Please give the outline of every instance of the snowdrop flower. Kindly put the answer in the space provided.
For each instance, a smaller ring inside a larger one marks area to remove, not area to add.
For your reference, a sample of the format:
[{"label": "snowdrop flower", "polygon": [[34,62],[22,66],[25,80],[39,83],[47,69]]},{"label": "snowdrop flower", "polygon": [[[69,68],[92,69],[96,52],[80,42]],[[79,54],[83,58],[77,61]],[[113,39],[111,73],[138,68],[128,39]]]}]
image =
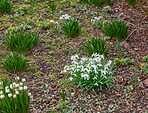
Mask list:
[{"label": "snowdrop flower", "polygon": [[53,23],[54,23],[54,20],[51,20],[48,22]]},{"label": "snowdrop flower", "polygon": [[8,97],[12,97],[12,94],[8,94]]},{"label": "snowdrop flower", "polygon": [[0,94],[3,94],[3,91],[0,91]]},{"label": "snowdrop flower", "polygon": [[25,82],[27,80],[24,78],[23,77],[22,82]]},{"label": "snowdrop flower", "polygon": [[4,84],[2,83],[4,82],[0,82],[0,85]]},{"label": "snowdrop flower", "polygon": [[98,83],[95,83],[94,86],[98,86]]},{"label": "snowdrop flower", "polygon": [[23,90],[23,87],[19,87],[19,90]]},{"label": "snowdrop flower", "polygon": [[31,96],[31,92],[30,93],[29,91],[28,96]]},{"label": "snowdrop flower", "polygon": [[97,79],[96,75],[93,79],[93,80],[97,80]]},{"label": "snowdrop flower", "polygon": [[27,86],[24,86],[24,90],[27,90]]},{"label": "snowdrop flower", "polygon": [[4,98],[4,95],[1,95],[0,97],[1,99]]},{"label": "snowdrop flower", "polygon": [[11,85],[10,83],[10,88],[13,89],[12,83]]},{"label": "snowdrop flower", "polygon": [[16,98],[16,95],[13,95],[13,98]]},{"label": "snowdrop flower", "polygon": [[19,87],[19,84],[16,84],[15,87]]},{"label": "snowdrop flower", "polygon": [[5,92],[8,93],[11,91],[9,89],[5,89]]},{"label": "snowdrop flower", "polygon": [[5,87],[5,90],[9,88],[7,87],[9,86]]},{"label": "snowdrop flower", "polygon": [[17,77],[15,78],[18,80],[21,78]]},{"label": "snowdrop flower", "polygon": [[58,19],[64,19],[62,16]]},{"label": "snowdrop flower", "polygon": [[55,22],[55,24],[58,24],[58,22]]},{"label": "snowdrop flower", "polygon": [[14,93],[19,94],[19,92],[17,91]]},{"label": "snowdrop flower", "polygon": [[97,20],[91,19],[91,22],[95,22]]},{"label": "snowdrop flower", "polygon": [[20,85],[23,85],[23,83],[20,83]]},{"label": "snowdrop flower", "polygon": [[71,77],[68,79],[71,81],[74,79]]},{"label": "snowdrop flower", "polygon": [[13,85],[14,86],[17,84],[14,82]]}]

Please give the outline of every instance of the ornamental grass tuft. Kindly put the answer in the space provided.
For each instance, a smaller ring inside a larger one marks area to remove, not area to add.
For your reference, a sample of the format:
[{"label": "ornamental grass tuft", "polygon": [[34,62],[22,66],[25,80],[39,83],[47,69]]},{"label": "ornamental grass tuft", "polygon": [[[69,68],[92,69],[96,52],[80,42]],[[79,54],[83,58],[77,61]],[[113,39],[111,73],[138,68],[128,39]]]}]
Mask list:
[{"label": "ornamental grass tuft", "polygon": [[92,38],[88,40],[86,45],[84,45],[85,50],[90,56],[94,53],[99,53],[97,54],[105,55],[106,53],[109,49],[108,47],[107,49],[107,45],[104,40],[103,40],[98,37],[96,38]]},{"label": "ornamental grass tuft", "polygon": [[103,32],[105,36],[107,36],[111,37],[119,41],[122,39],[127,38],[128,34],[129,25],[122,21],[112,20],[114,21],[109,22],[111,23],[105,24],[104,23]]},{"label": "ornamental grass tuft", "polygon": [[27,70],[29,68],[29,64],[28,64],[26,59],[21,55],[19,54],[12,53],[8,56],[10,57],[7,57],[3,64],[2,68],[6,69],[8,72],[14,72],[12,73],[21,72],[24,70]]},{"label": "ornamental grass tuft", "polygon": [[0,0],[0,12],[5,13],[10,13],[11,11],[12,6],[10,1],[8,0]]},{"label": "ornamental grass tuft", "polygon": [[10,51],[16,51],[16,52],[25,54],[28,50],[31,50],[33,46],[38,44],[40,40],[40,39],[37,34],[37,32],[35,33],[32,32],[28,33],[19,32],[17,33],[13,33],[12,35],[6,36],[5,41],[5,43]]}]

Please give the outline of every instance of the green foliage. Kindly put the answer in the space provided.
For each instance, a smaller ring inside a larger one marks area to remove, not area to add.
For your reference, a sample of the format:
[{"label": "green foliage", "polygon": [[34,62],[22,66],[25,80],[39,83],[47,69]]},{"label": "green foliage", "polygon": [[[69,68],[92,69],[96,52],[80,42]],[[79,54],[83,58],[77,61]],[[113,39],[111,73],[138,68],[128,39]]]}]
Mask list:
[{"label": "green foliage", "polygon": [[121,50],[121,46],[119,42],[117,42],[119,41],[115,42],[115,45],[117,50],[118,58],[120,56]]},{"label": "green foliage", "polygon": [[109,23],[104,25],[103,30],[104,35],[107,36],[113,37],[117,40],[120,41],[120,40],[125,38],[129,35],[128,34],[129,25],[122,21],[113,20],[113,21]]},{"label": "green foliage", "polygon": [[130,5],[134,7],[136,5],[137,1],[138,0],[126,0],[126,2]]},{"label": "green foliage", "polygon": [[51,1],[53,2],[48,2],[48,4],[51,10],[54,11],[56,10],[56,6],[55,1]]},{"label": "green foliage", "polygon": [[30,96],[31,92],[30,94],[27,90],[27,86],[23,83],[25,80],[26,79],[22,79],[22,82],[18,82],[18,80],[10,82],[6,79],[4,80],[0,80],[0,113],[29,113]]},{"label": "green foliage", "polygon": [[102,4],[110,2],[112,0],[79,0],[90,5],[94,4],[98,6]]},{"label": "green foliage", "polygon": [[31,50],[33,46],[38,44],[40,40],[40,39],[37,34],[37,33],[38,32],[34,33],[31,31],[30,33],[26,33],[20,32],[11,34],[10,36],[6,36],[5,41],[5,43],[10,51],[15,51],[19,53],[23,52],[24,54],[29,50]]},{"label": "green foliage", "polygon": [[13,53],[15,54],[12,53],[9,55],[9,58],[8,56],[4,62],[3,64],[2,62],[3,66],[2,67],[8,71],[11,72],[15,73],[18,72],[22,72],[23,70],[27,70],[29,68],[29,64],[28,64],[26,59],[23,59],[25,58],[21,55],[17,54]]},{"label": "green foliage", "polygon": [[69,79],[72,83],[77,84],[77,87],[85,88],[86,90],[90,90],[90,89],[94,91],[94,89],[102,90],[104,86],[110,87],[109,86],[115,77],[107,76],[110,75],[113,71],[111,69],[111,65],[112,61],[109,60],[109,61],[104,60],[104,56],[96,53],[97,54],[91,54],[93,55],[89,58],[83,58],[79,59],[78,55],[75,55],[71,57],[72,63],[71,65],[68,65],[64,67],[64,72],[67,71],[69,71],[71,73],[71,77]]},{"label": "green foliage", "polygon": [[107,49],[107,45],[104,40],[101,39],[97,37],[96,39],[94,38],[90,38],[92,39],[88,40],[86,45],[84,45],[85,49],[85,50],[90,56],[94,53],[99,53],[97,54],[105,55],[106,53],[109,49],[108,47]]},{"label": "green foliage", "polygon": [[5,13],[10,13],[11,11],[12,6],[10,1],[8,0],[0,0],[0,12]]},{"label": "green foliage", "polygon": [[80,28],[79,23],[77,20],[78,19],[71,18],[73,19],[65,19],[63,23],[63,26],[62,26],[64,30],[64,34],[69,36],[72,37],[78,36],[80,32]]},{"label": "green foliage", "polygon": [[126,58],[118,59],[120,58],[115,58],[114,60],[114,64],[117,65],[128,65],[129,63],[129,65],[133,63],[134,61],[134,59]]}]

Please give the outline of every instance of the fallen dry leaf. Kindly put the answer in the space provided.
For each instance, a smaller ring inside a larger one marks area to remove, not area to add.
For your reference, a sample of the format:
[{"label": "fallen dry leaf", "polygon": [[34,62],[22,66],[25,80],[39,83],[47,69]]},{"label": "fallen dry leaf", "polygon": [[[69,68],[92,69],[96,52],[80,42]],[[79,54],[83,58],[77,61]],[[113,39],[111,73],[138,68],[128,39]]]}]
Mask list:
[{"label": "fallen dry leaf", "polygon": [[0,25],[0,30],[3,30],[4,28],[5,27],[1,27]]}]

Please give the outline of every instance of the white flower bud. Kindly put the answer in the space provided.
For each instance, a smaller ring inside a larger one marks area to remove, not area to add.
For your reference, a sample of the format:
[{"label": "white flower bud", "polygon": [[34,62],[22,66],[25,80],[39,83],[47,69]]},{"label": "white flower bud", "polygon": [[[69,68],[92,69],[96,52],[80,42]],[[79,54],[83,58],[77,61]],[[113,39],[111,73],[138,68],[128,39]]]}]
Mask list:
[{"label": "white flower bud", "polygon": [[19,87],[19,90],[23,90],[23,87]]},{"label": "white flower bud", "polygon": [[13,95],[13,98],[16,98],[16,95]]},{"label": "white flower bud", "polygon": [[4,95],[1,95],[0,97],[1,99],[4,98]]},{"label": "white flower bud", "polygon": [[11,90],[7,89],[5,91],[6,93],[10,93],[8,92]]},{"label": "white flower bud", "polygon": [[20,83],[20,85],[23,85],[23,83]]},{"label": "white flower bud", "polygon": [[13,89],[12,83],[11,85],[10,83],[10,88]]},{"label": "white flower bud", "polygon": [[0,91],[0,94],[3,94],[3,91]]},{"label": "white flower bud", "polygon": [[21,78],[17,77],[15,78],[18,80]]},{"label": "white flower bud", "polygon": [[27,80],[24,78],[23,77],[22,82],[25,82]]},{"label": "white flower bud", "polygon": [[12,94],[8,94],[8,97],[12,97]]},{"label": "white flower bud", "polygon": [[16,84],[15,87],[19,87],[19,84]]},{"label": "white flower bud", "polygon": [[14,93],[19,94],[19,92],[17,91]]},{"label": "white flower bud", "polygon": [[24,90],[27,90],[27,86],[24,86]]},{"label": "white flower bud", "polygon": [[28,96],[31,96],[31,92],[30,93],[29,91]]}]

